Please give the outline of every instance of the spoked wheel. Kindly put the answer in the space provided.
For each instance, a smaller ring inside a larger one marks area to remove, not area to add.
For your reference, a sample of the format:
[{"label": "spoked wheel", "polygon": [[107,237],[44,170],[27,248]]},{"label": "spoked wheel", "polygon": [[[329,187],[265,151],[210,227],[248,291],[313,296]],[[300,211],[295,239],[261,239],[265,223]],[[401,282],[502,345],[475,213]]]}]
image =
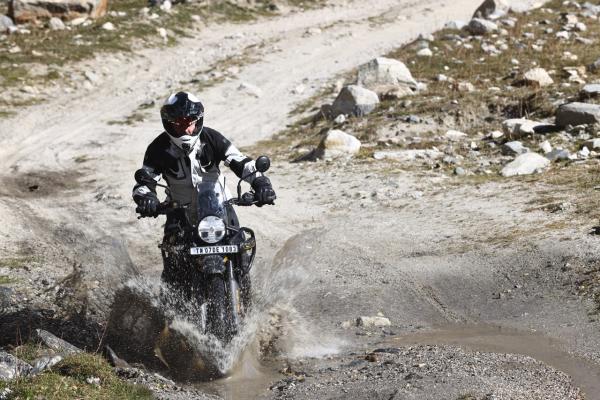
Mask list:
[{"label": "spoked wheel", "polygon": [[237,313],[236,307],[232,307],[226,288],[226,283],[221,276],[216,276],[211,278],[207,286],[207,297],[208,301],[207,308],[207,322],[208,332],[212,334],[224,343],[229,342],[235,334],[237,329],[236,319]]}]

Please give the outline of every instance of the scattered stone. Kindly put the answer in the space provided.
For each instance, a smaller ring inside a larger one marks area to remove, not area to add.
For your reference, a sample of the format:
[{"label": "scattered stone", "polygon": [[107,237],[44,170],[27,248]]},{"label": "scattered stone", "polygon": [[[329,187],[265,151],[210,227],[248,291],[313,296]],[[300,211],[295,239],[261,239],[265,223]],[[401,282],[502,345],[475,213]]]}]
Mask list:
[{"label": "scattered stone", "polygon": [[507,177],[518,175],[525,175],[532,174],[541,170],[550,164],[550,160],[547,158],[536,153],[528,152],[520,155],[514,160],[506,165],[501,171],[502,176]]},{"label": "scattered stone", "polygon": [[341,114],[336,117],[335,116],[334,122],[339,125],[343,124],[346,120],[346,116],[343,114]]},{"label": "scattered stone", "polygon": [[600,58],[598,59],[588,66],[588,70],[592,71],[590,72],[595,72],[599,70],[600,70]]},{"label": "scattered stone", "polygon": [[15,26],[13,20],[9,17],[5,15],[0,15],[0,33],[8,33],[10,28]]},{"label": "scattered stone", "polygon": [[549,141],[548,140],[544,140],[539,146],[540,149],[546,154],[552,151],[552,147]]},{"label": "scattered stone", "polygon": [[498,26],[494,22],[487,20],[479,18],[473,18],[465,28],[470,34],[480,36],[488,34],[494,32],[498,30]]},{"label": "scattered stone", "polygon": [[431,57],[433,56],[433,52],[429,48],[425,48],[420,50],[415,54],[419,57]]},{"label": "scattered stone", "polygon": [[549,161],[566,160],[570,159],[571,155],[568,150],[562,149],[555,149],[550,152],[544,155]]},{"label": "scattered stone", "polygon": [[420,117],[415,115],[409,115],[403,120],[406,122],[412,124],[420,124],[422,121]]},{"label": "scattered stone", "polygon": [[357,138],[342,131],[334,129],[329,131],[325,136],[315,151],[315,156],[318,158],[333,158],[353,156],[359,152],[361,146],[361,142]]},{"label": "scattered stone", "polygon": [[53,356],[48,356],[40,357],[36,359],[32,362],[33,369],[30,374],[38,374],[43,371],[51,368],[63,360],[63,355],[55,355]]},{"label": "scattered stone", "polygon": [[380,316],[374,316],[372,317],[362,316],[357,318],[356,323],[357,326],[366,328],[373,327],[380,327],[391,326],[391,322],[388,318]]},{"label": "scattered stone", "polygon": [[49,332],[41,329],[36,329],[35,334],[38,340],[40,341],[49,348],[59,353],[70,354],[80,353],[82,351],[75,346],[61,339]]},{"label": "scattered stone", "polygon": [[69,24],[72,26],[77,26],[81,25],[87,21],[87,18],[85,17],[78,17],[71,20]]},{"label": "scattered stone", "polygon": [[436,149],[408,149],[410,150],[388,151],[378,151],[374,153],[373,157],[377,160],[390,159],[400,161],[413,161],[417,159],[430,160],[441,159],[444,155],[444,153]]},{"label": "scattered stone", "polygon": [[341,114],[359,116],[363,116],[373,111],[379,103],[379,99],[376,93],[372,91],[356,85],[349,85],[342,89],[335,100],[332,106],[332,111],[334,118]]},{"label": "scattered stone", "polygon": [[505,120],[502,125],[504,133],[511,138],[517,139],[535,133],[537,129],[548,126],[545,124],[540,122],[519,118],[521,119],[513,119]]},{"label": "scattered stone", "polygon": [[165,42],[167,41],[168,33],[166,29],[161,27],[160,29],[159,27],[157,31],[159,35]]},{"label": "scattered stone", "polygon": [[449,80],[447,76],[443,74],[439,74],[438,76],[437,74],[436,80],[439,82],[445,82]]},{"label": "scattered stone", "polygon": [[0,351],[0,380],[5,381],[14,379],[21,376],[25,376],[31,373],[32,369],[31,365],[4,351]]},{"label": "scattered stone", "polygon": [[591,124],[600,123],[600,105],[576,102],[563,105],[558,108],[555,122],[557,126],[565,127],[568,125],[574,126]]},{"label": "scattered stone", "polygon": [[485,0],[476,10],[473,15],[473,18],[493,19],[497,19],[506,14],[509,8],[502,0]]},{"label": "scattered stone", "polygon": [[81,17],[97,18],[106,14],[108,5],[108,0],[12,0],[9,5],[9,15],[16,23],[25,23],[35,21],[39,19],[49,19],[52,17],[63,17],[70,19]]},{"label": "scattered stone", "polygon": [[600,138],[596,138],[589,140],[584,143],[584,146],[588,148],[593,150],[600,149]]},{"label": "scattered stone", "polygon": [[407,86],[403,85],[398,86],[392,85],[387,85],[383,86],[379,86],[376,91],[380,98],[384,100],[397,100],[407,96],[411,96],[415,94],[413,90]]},{"label": "scattered stone", "polygon": [[600,84],[596,83],[592,84],[588,84],[584,86],[580,92],[580,96],[583,98],[587,98],[598,97],[600,94]]},{"label": "scattered stone", "polygon": [[66,27],[62,20],[61,19],[56,17],[52,17],[48,22],[48,25],[51,30],[64,30]]},{"label": "scattered stone", "polygon": [[528,71],[524,74],[524,82],[529,85],[533,85],[539,87],[543,87],[548,86],[553,84],[554,82],[546,70],[542,68],[535,68]]},{"label": "scattered stone", "polygon": [[506,155],[518,155],[523,154],[529,152],[529,148],[523,146],[523,144],[519,141],[512,141],[504,144],[501,148],[501,152]]},{"label": "scattered stone", "polygon": [[369,89],[374,90],[379,86],[386,85],[407,86],[412,89],[417,89],[417,83],[410,71],[405,64],[397,60],[383,57],[378,57],[359,67],[358,71],[357,84]]},{"label": "scattered stone", "polygon": [[97,84],[100,80],[100,78],[98,76],[98,75],[91,71],[85,71],[84,74],[85,78],[90,82],[94,84]]},{"label": "scattered stone", "polygon": [[466,174],[466,172],[464,168],[460,167],[456,167],[454,170],[454,175],[461,176],[467,175]]},{"label": "scattered stone", "polygon": [[297,94],[301,94],[305,92],[306,88],[306,86],[302,84],[301,84],[297,86],[292,90],[292,93]]},{"label": "scattered stone", "polygon": [[102,25],[102,29],[106,30],[107,31],[112,31],[116,30],[116,28],[113,23],[109,22],[107,22]]},{"label": "scattered stone", "polygon": [[257,98],[261,97],[262,95],[262,90],[258,87],[252,84],[245,82],[241,82],[239,86],[238,85],[238,90],[243,91]]},{"label": "scattered stone", "polygon": [[450,21],[445,24],[444,27],[445,29],[454,30],[461,30],[466,27],[466,23],[465,21],[457,20],[453,20],[455,21]]},{"label": "scattered stone", "polygon": [[583,147],[577,154],[579,158],[585,159],[589,157],[590,155],[590,150],[585,146],[583,146]]},{"label": "scattered stone", "polygon": [[495,140],[502,138],[504,136],[504,132],[500,131],[493,131],[486,136],[489,138]]},{"label": "scattered stone", "polygon": [[467,136],[467,134],[459,131],[453,130],[448,130],[445,134],[444,136],[448,139],[452,141],[459,141],[465,137]]},{"label": "scattered stone", "polygon": [[570,33],[567,31],[560,31],[556,33],[556,37],[559,39],[568,40],[570,37]]},{"label": "scattered stone", "polygon": [[474,85],[472,83],[468,82],[459,82],[457,86],[456,86],[458,91],[461,92],[473,92],[476,90]]}]

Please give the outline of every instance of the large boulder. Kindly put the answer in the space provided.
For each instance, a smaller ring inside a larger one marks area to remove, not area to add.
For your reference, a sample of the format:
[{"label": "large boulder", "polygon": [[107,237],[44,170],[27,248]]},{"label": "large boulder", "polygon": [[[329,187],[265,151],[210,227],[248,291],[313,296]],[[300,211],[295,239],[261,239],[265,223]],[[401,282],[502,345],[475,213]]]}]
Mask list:
[{"label": "large boulder", "polygon": [[9,0],[9,15],[15,22],[20,23],[30,22],[40,19],[49,19],[53,17],[57,17],[65,19],[73,19],[81,17],[97,18],[106,14],[108,5],[108,0]]},{"label": "large boulder", "polygon": [[355,137],[340,130],[329,130],[317,148],[316,153],[317,158],[332,158],[353,156],[359,152],[362,143]]},{"label": "large boulder", "polygon": [[550,163],[549,159],[536,153],[529,152],[519,156],[514,160],[506,165],[501,171],[501,174],[506,177],[518,175],[525,175],[532,174],[548,166]]},{"label": "large boulder", "polygon": [[331,110],[334,118],[341,114],[357,116],[363,116],[373,111],[379,103],[379,99],[376,93],[372,91],[356,85],[350,85],[343,88],[340,92],[332,105],[332,109]]},{"label": "large boulder", "polygon": [[504,134],[510,138],[516,139],[536,133],[539,130],[545,129],[548,125],[541,122],[520,118],[515,119],[511,119],[503,121],[502,126]]},{"label": "large boulder", "polygon": [[4,351],[0,351],[0,380],[5,381],[14,379],[19,377],[28,375],[32,370],[31,365]]},{"label": "large boulder", "polygon": [[553,84],[554,82],[546,70],[542,68],[534,68],[525,72],[523,76],[523,80],[525,84],[533,86],[542,87],[548,86]]},{"label": "large boulder", "polygon": [[378,57],[365,64],[361,65],[358,70],[357,84],[366,88],[377,91],[378,87],[400,86],[406,86],[414,90],[417,90],[417,83],[410,71],[405,64],[397,60],[383,57]]},{"label": "large boulder", "polygon": [[561,105],[557,110],[555,124],[564,127],[568,125],[575,126],[580,125],[600,123],[600,105],[576,102]]}]

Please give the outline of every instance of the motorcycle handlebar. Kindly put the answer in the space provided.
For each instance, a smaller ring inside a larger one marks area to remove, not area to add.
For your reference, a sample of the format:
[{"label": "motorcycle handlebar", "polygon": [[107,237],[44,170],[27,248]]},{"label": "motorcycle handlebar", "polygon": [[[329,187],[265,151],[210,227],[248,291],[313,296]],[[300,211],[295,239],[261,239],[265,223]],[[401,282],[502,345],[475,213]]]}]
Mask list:
[{"label": "motorcycle handlebar", "polygon": [[[178,202],[174,201],[167,201],[160,203],[157,208],[157,215],[163,215],[168,214],[168,213],[178,209],[183,209],[187,207],[187,205],[180,205]],[[139,206],[135,209],[136,213],[140,214],[142,211]],[[151,217],[148,215],[141,215],[137,217],[139,219],[147,217]]]}]

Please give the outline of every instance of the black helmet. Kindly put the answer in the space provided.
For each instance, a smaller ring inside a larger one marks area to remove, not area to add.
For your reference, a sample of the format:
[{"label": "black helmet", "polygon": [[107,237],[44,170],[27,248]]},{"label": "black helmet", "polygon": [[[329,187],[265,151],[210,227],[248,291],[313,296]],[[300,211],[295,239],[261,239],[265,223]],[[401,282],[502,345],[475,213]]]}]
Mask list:
[{"label": "black helmet", "polygon": [[196,121],[196,128],[193,134],[194,137],[200,132],[203,126],[204,108],[202,104],[198,98],[192,94],[187,92],[179,92],[169,96],[161,108],[160,112],[163,125],[167,133],[174,139],[181,138],[182,136],[181,132],[177,132],[172,124],[184,122],[190,123]]}]

